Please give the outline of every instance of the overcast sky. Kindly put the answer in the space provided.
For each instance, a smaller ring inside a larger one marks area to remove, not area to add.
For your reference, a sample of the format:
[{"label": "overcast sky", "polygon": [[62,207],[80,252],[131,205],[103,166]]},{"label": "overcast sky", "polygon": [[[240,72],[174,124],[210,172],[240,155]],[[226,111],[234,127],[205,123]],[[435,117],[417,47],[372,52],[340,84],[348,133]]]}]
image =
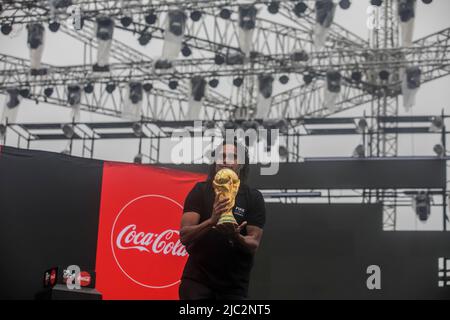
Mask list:
[{"label": "overcast sky", "polygon": [[[442,109],[449,110],[450,92],[450,77],[445,77],[422,85],[416,96],[416,104],[409,114],[420,115],[435,115],[440,114]],[[83,46],[72,38],[60,32],[53,33],[46,31],[46,45],[42,62],[55,65],[83,64]],[[450,27],[450,0],[435,0],[428,6],[418,0],[415,25],[414,39],[420,38],[443,29]],[[303,156],[350,156],[354,148],[360,141],[360,137],[315,137],[304,139],[302,145]],[[65,122],[69,117],[69,109],[41,103],[37,106],[34,102],[24,100],[21,104],[17,122]],[[366,25],[369,0],[353,0],[351,8],[347,10],[337,9],[335,20],[337,23],[363,38],[368,39],[368,31]],[[137,141],[116,141],[97,142],[95,153],[96,158],[131,162],[138,151]],[[440,141],[438,136],[424,135],[400,136],[399,141],[399,154],[408,155],[433,155],[432,146]],[[26,33],[24,28],[16,37],[0,35],[0,52],[6,54],[28,59],[29,55],[26,43]],[[161,51],[162,42],[152,41],[152,45],[145,48],[139,45],[135,36],[126,32],[116,32],[115,36],[120,40],[147,54],[152,57],[157,57]],[[399,227],[406,229],[431,229],[436,228],[441,224],[442,218],[435,214],[425,226],[418,225],[410,211],[399,214]],[[32,142],[32,149],[41,149],[59,152],[65,148],[66,142]],[[362,116],[364,111],[368,112],[370,106],[360,106],[353,109],[336,115],[337,116]],[[81,121],[89,121],[117,120],[108,117],[82,112]],[[75,145],[74,155],[81,155],[80,145]],[[5,96],[0,95],[0,111],[4,104]],[[263,9],[261,14],[272,19],[277,16],[271,16]],[[7,143],[16,146],[16,140],[11,138]],[[407,114],[401,107],[400,114]]]}]

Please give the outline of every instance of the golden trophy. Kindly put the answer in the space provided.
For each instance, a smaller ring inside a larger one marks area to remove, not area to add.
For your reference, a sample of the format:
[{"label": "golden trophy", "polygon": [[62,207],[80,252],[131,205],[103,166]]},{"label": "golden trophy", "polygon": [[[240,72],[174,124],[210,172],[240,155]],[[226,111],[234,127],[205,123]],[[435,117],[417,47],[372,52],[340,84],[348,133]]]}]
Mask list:
[{"label": "golden trophy", "polygon": [[240,183],[239,177],[232,169],[225,168],[218,171],[215,176],[213,182],[213,186],[215,193],[217,196],[217,202],[227,197],[229,200],[226,210],[221,216],[217,224],[222,224],[229,223],[237,225],[237,223],[233,215],[232,210],[235,204],[235,199],[239,189]]}]

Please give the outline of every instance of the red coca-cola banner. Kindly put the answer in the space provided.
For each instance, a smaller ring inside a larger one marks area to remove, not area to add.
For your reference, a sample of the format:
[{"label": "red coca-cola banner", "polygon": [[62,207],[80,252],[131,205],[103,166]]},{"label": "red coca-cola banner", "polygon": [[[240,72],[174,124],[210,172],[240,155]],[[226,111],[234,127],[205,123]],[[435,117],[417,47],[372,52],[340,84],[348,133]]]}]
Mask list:
[{"label": "red coca-cola banner", "polygon": [[105,162],[103,171],[100,216],[96,258],[97,288],[103,295],[103,299],[178,299],[178,290],[181,274],[188,255],[179,238],[179,229],[184,199],[195,183],[204,180],[206,176],[181,171],[147,166],[109,162]]}]

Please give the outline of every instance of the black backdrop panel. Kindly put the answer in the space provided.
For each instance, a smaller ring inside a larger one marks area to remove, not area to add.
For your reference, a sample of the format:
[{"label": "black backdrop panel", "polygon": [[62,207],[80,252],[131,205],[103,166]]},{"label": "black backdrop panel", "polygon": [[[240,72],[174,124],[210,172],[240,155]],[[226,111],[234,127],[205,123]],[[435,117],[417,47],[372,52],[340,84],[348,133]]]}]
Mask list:
[{"label": "black backdrop panel", "polygon": [[[279,163],[279,172],[275,175],[260,175],[260,165],[251,165],[249,180],[252,186],[262,189],[274,189],[278,188],[285,189],[346,189],[369,188],[440,188],[445,186],[446,180],[446,170],[445,161],[437,158],[431,158],[415,160],[399,159],[374,159],[311,161],[306,161],[302,163]],[[164,164],[163,166],[197,172],[207,172],[207,166],[191,164],[175,165]]]},{"label": "black backdrop panel", "polygon": [[13,148],[3,147],[0,153],[0,272],[3,276],[0,292],[0,298],[31,299],[42,287],[43,272],[53,266],[66,266],[74,264],[84,268],[93,270],[95,266],[96,248],[101,186],[102,162],[62,155],[54,153],[22,150]]},{"label": "black backdrop panel", "polygon": [[[251,281],[250,296],[255,299],[383,299],[391,298],[398,299],[420,298],[427,299],[450,299],[450,288],[438,288],[438,257],[450,257],[450,234],[442,232],[382,232],[382,207],[378,205],[342,204],[331,205],[321,204],[291,205],[267,204],[267,220],[262,243],[257,255]],[[369,265],[378,265],[381,269],[381,290],[372,291],[367,289],[366,281],[368,277],[366,270]]]}]

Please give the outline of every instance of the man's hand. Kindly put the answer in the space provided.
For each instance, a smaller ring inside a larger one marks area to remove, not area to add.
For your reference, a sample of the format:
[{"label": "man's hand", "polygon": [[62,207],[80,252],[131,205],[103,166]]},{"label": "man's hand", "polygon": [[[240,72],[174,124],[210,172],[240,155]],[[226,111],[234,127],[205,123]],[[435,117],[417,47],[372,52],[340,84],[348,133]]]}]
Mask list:
[{"label": "man's hand", "polygon": [[230,199],[226,198],[221,199],[223,200],[217,201],[218,197],[217,194],[215,200],[212,211],[211,218],[210,217],[212,224],[216,225],[219,220],[221,215],[226,212]]},{"label": "man's hand", "polygon": [[216,225],[216,229],[220,232],[226,235],[231,237],[233,239],[237,239],[239,236],[242,229],[244,229],[248,222],[244,221],[240,226],[231,223],[227,223]]}]

